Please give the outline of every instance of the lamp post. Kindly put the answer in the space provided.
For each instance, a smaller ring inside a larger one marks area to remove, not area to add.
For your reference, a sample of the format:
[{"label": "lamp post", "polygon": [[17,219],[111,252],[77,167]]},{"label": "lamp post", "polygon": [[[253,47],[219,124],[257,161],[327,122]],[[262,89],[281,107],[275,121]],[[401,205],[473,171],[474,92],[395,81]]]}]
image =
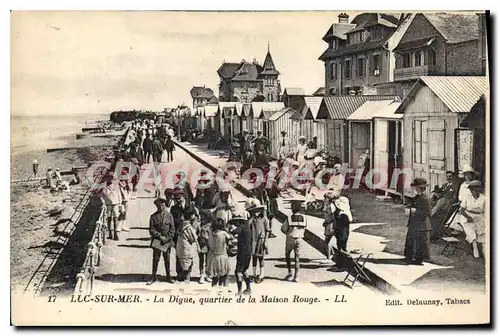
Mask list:
[{"label": "lamp post", "polygon": [[178,123],[177,121],[178,127],[178,138],[179,142],[181,138],[181,132],[180,134],[181,130],[180,126],[181,118],[180,120],[181,110],[181,106],[179,106],[177,107],[177,111]]}]

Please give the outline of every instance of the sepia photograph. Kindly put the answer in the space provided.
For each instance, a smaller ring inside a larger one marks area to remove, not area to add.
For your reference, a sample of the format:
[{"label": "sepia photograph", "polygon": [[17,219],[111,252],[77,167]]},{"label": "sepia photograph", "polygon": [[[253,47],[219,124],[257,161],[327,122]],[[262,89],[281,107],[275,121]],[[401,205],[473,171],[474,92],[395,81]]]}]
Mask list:
[{"label": "sepia photograph", "polygon": [[17,11],[10,11],[10,102],[10,270],[11,324],[15,326],[297,326],[490,325],[490,240],[490,52],[491,20],[489,11],[352,11]]}]

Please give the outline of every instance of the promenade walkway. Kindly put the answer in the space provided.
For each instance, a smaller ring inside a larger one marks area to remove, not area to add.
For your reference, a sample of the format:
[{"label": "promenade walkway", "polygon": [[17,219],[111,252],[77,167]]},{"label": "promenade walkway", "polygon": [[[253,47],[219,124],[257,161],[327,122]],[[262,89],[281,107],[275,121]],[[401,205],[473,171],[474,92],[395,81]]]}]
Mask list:
[{"label": "promenade walkway", "polygon": [[[385,291],[394,292],[407,292],[412,283],[429,272],[435,270],[447,268],[442,266],[426,262],[423,266],[408,265],[403,262],[401,255],[384,252],[386,238],[355,232],[355,229],[364,226],[385,224],[376,222],[370,223],[358,223],[354,222],[351,226],[351,230],[348,248],[354,258],[362,253],[363,254],[372,253],[365,266],[373,277],[377,287]],[[204,162],[209,166],[216,167],[224,167],[227,163],[227,158],[220,158],[218,150],[207,150],[205,145],[196,145],[184,142],[179,144],[193,156]],[[322,224],[323,220],[314,216],[307,216],[308,224],[306,239],[312,246],[319,248],[324,241],[323,227]],[[282,213],[286,215],[290,213],[289,203],[286,198],[302,197],[297,195],[292,191],[290,197],[282,198],[278,199],[279,208]],[[356,216],[356,209],[352,209],[354,218]],[[335,237],[331,243],[335,245]]]},{"label": "promenade walkway", "polygon": [[[107,244],[103,246],[101,264],[98,268],[93,293],[123,293],[138,294],[143,293],[152,294],[159,293],[163,294],[186,293],[205,295],[214,294],[209,283],[198,284],[199,275],[197,258],[195,258],[191,282],[189,286],[182,284],[169,284],[163,281],[165,273],[162,260],[159,266],[160,281],[150,286],[146,285],[151,273],[152,251],[150,247],[149,222],[149,216],[156,210],[153,202],[154,190],[141,190],[136,198],[129,202],[128,218],[129,232],[121,232],[119,241],[108,240]],[[261,284],[253,285],[252,291],[255,295],[279,292],[302,293],[314,293],[318,290],[324,292],[325,287],[333,287],[335,294],[349,293],[353,291],[341,283],[347,273],[328,271],[329,267],[321,262],[325,258],[319,252],[308,244],[304,244],[301,253],[301,270],[299,283],[292,283],[283,280],[287,273],[284,255],[284,244],[285,238],[280,229],[280,223],[274,220],[273,231],[277,237],[269,240],[269,254],[265,259],[265,280]],[[174,163],[163,163],[160,169],[166,171],[170,169],[179,167],[179,163],[190,161],[189,169],[197,169],[202,166],[182,150],[178,149],[174,154]],[[373,290],[361,284],[357,284],[354,289],[366,294],[373,293]],[[245,196],[233,188],[232,193],[236,202],[244,202]],[[171,274],[175,277],[175,253],[171,253]],[[229,287],[233,294],[237,288],[232,274]],[[231,270],[234,271],[235,258],[231,258]],[[251,267],[248,274],[252,274]]]}]

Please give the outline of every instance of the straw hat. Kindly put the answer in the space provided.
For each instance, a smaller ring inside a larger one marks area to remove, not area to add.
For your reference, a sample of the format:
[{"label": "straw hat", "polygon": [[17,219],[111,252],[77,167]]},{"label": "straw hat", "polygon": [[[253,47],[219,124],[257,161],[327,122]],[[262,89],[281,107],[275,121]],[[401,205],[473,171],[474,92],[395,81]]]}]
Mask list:
[{"label": "straw hat", "polygon": [[462,173],[473,172],[471,173],[477,174],[477,173],[473,168],[472,166],[467,164],[468,165],[464,165],[461,170]]},{"label": "straw hat", "polygon": [[265,209],[265,206],[261,204],[261,202],[259,200],[255,199],[253,199],[253,203],[249,208],[248,206],[247,211],[251,212],[252,211],[262,210]]},{"label": "straw hat", "polygon": [[472,180],[474,181],[471,181],[467,187],[470,189],[481,188],[482,186],[482,185],[481,181],[477,180]]},{"label": "straw hat", "polygon": [[306,140],[306,137],[302,135],[300,137],[299,135],[299,140]]}]

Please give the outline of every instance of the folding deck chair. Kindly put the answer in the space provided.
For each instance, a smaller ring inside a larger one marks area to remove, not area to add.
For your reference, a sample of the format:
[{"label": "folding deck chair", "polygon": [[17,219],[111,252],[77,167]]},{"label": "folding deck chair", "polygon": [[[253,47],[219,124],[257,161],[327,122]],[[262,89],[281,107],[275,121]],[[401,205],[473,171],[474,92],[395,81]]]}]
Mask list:
[{"label": "folding deck chair", "polygon": [[371,252],[365,255],[361,254],[357,259],[353,259],[351,255],[343,251],[337,251],[345,260],[347,265],[348,273],[344,279],[343,283],[352,289],[355,284],[358,280],[362,280],[367,282],[371,282],[369,276],[365,273],[364,269],[366,262],[371,255]]}]

